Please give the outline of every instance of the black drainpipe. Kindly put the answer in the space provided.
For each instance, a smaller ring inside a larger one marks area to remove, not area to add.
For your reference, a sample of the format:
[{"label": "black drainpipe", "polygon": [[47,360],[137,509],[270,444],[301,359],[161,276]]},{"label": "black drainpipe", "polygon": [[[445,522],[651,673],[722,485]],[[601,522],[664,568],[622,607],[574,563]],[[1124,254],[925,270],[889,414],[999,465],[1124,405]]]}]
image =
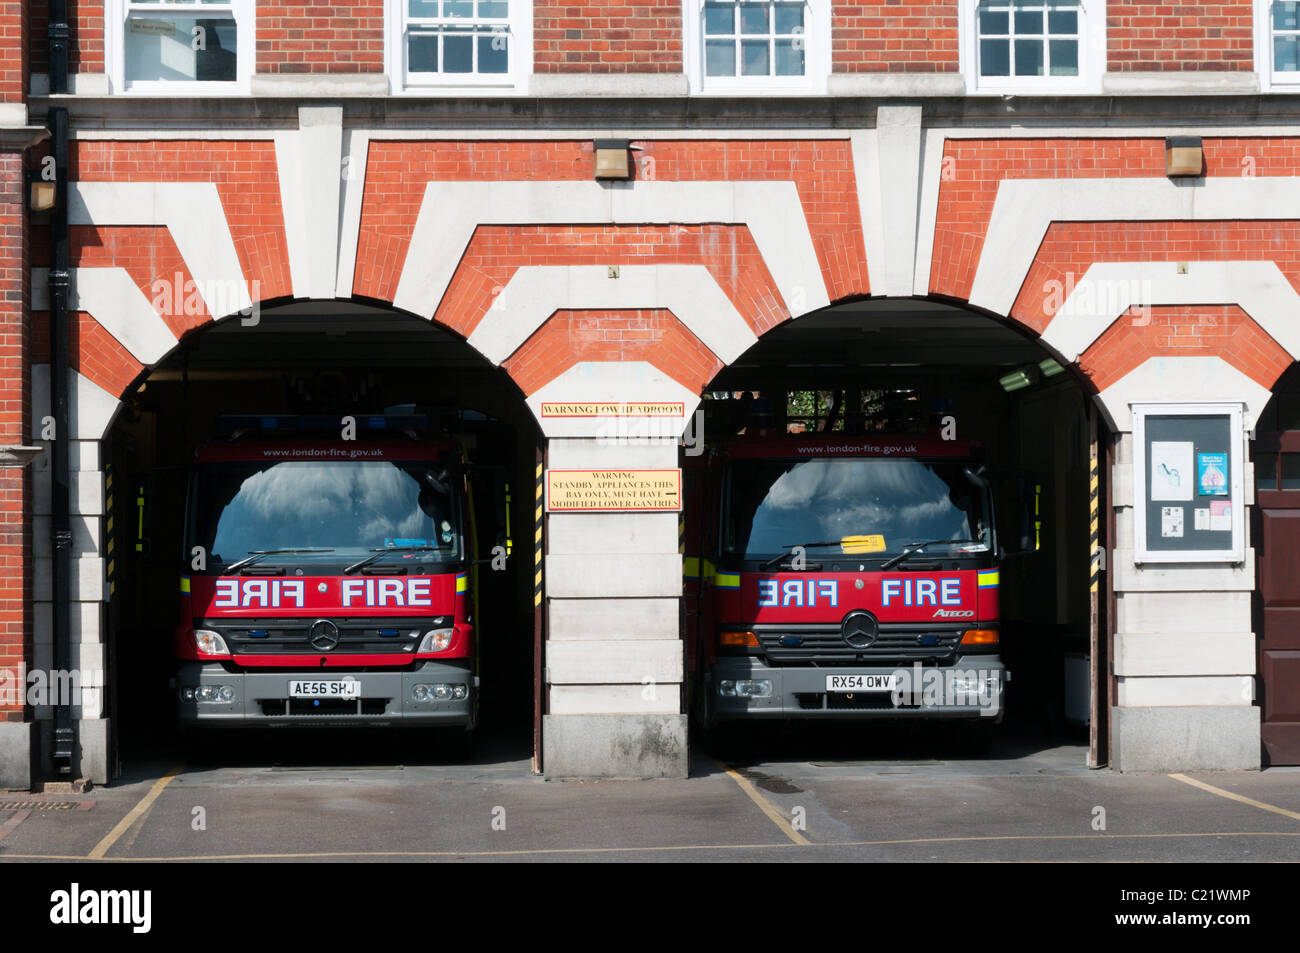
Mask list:
[{"label": "black drainpipe", "polygon": [[[53,664],[56,673],[72,670],[71,633],[71,589],[70,448],[72,437],[69,418],[68,333],[69,261],[68,230],[68,115],[65,106],[50,107],[47,120],[50,130],[56,177],[56,199],[50,222],[50,268],[48,281],[50,304],[50,403],[55,425],[51,449],[52,481],[51,503]],[[66,0],[50,0],[48,29],[50,93],[67,93],[69,29]],[[56,698],[52,759],[56,775],[71,775],[76,740],[70,699]]]},{"label": "black drainpipe", "polygon": [[49,90],[51,94],[67,93],[68,54],[70,31],[67,15],[67,0],[50,0],[47,33],[49,56],[48,72],[49,78]]}]

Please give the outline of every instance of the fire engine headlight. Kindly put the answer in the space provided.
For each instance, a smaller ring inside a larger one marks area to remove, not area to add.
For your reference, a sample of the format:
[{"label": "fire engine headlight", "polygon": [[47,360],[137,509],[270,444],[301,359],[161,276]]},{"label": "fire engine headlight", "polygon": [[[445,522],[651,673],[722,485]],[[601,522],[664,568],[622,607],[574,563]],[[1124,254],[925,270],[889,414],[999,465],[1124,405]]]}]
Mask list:
[{"label": "fire engine headlight", "polygon": [[182,696],[187,700],[193,700],[203,703],[229,704],[235,699],[235,692],[232,686],[226,685],[201,685],[196,687],[183,689]]},{"label": "fire engine headlight", "polygon": [[758,680],[720,680],[718,688],[719,694],[725,697],[768,697],[772,695],[773,685],[772,681],[767,679]]},{"label": "fire engine headlight", "polygon": [[196,649],[200,654],[209,655],[226,655],[230,654],[224,639],[216,632],[198,629],[192,632]]},{"label": "fire engine headlight", "polygon": [[186,686],[181,688],[180,693],[182,700],[187,701],[194,701],[196,696],[196,689],[192,686]]},{"label": "fire engine headlight", "polygon": [[456,684],[452,686],[452,698],[459,700],[467,698],[467,686],[463,684]]},{"label": "fire engine headlight", "polygon": [[435,700],[449,700],[452,696],[452,686],[445,684],[437,684],[432,686],[432,693]]},{"label": "fire engine headlight", "polygon": [[430,686],[423,684],[416,684],[412,690],[412,696],[415,701],[428,701],[430,694]]},{"label": "fire engine headlight", "polygon": [[993,675],[986,675],[979,673],[955,674],[951,677],[951,692],[956,695],[979,696],[991,697],[997,690],[997,677]]},{"label": "fire engine headlight", "polygon": [[431,630],[425,633],[418,650],[419,653],[434,653],[446,650],[449,646],[452,640],[454,632],[453,628],[444,628]]}]

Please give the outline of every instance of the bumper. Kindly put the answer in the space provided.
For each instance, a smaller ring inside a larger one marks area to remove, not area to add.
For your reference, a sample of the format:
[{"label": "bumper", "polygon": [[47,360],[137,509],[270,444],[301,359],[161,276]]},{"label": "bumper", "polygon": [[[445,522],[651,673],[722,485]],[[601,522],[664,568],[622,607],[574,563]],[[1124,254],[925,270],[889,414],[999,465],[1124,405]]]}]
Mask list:
[{"label": "bumper", "polygon": [[[705,688],[709,695],[709,710],[714,720],[770,719],[986,719],[995,724],[1002,720],[1005,687],[1010,675],[996,655],[970,656],[947,666],[804,667],[773,667],[756,658],[721,659],[710,669]],[[893,676],[893,688],[884,690],[828,691],[827,676],[857,676]],[[770,693],[756,696],[738,697],[720,693],[723,682],[770,682]]]},{"label": "bumper", "polygon": [[[361,726],[409,726],[474,727],[477,720],[477,682],[470,659],[444,662],[425,661],[416,670],[391,672],[331,670],[325,676],[314,670],[287,672],[230,672],[220,663],[183,662],[178,667],[176,683],[178,721],[182,727],[205,726],[351,724]],[[359,699],[306,699],[289,697],[290,681],[337,681],[352,678],[361,684]],[[418,684],[464,684],[469,687],[465,699],[416,701],[412,692]],[[205,702],[184,699],[182,688],[203,686],[230,687],[235,695],[229,702]]]}]

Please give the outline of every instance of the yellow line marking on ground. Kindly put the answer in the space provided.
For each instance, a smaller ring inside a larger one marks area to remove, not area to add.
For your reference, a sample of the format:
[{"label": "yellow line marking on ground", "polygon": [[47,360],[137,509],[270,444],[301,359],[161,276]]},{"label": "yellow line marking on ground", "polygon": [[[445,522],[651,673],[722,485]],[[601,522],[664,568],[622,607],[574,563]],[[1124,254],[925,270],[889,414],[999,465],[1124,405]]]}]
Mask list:
[{"label": "yellow line marking on ground", "polygon": [[801,845],[810,845],[810,841],[792,827],[790,818],[786,817],[772,802],[759,793],[750,781],[730,766],[715,759],[714,764],[734,780],[737,784],[760,809],[771,820],[795,843]]},{"label": "yellow line marking on ground", "polygon": [[1294,819],[1300,820],[1300,812],[1295,812],[1237,794],[1217,787],[1182,774],[1171,774],[1169,777],[1213,794],[1267,811]]},{"label": "yellow line marking on ground", "polygon": [[2,841],[25,820],[29,817],[32,811],[28,810],[18,810],[0,826],[0,841]]},{"label": "yellow line marking on ground", "polygon": [[164,788],[184,770],[184,764],[175,767],[166,775],[158,779],[146,794],[132,809],[92,850],[86,859],[103,859],[107,852],[138,819],[149,810]]},{"label": "yellow line marking on ground", "polygon": [[[421,858],[458,857],[483,857],[654,852],[677,852],[707,850],[738,850],[791,849],[797,844],[776,843],[650,846],[547,848],[509,850],[377,851],[341,851],[192,855],[169,857],[98,857],[108,862],[143,862],[252,860],[403,857]],[[924,838],[847,842],[805,842],[804,847],[837,848],[973,842],[1088,840],[1124,841],[1128,840],[1239,837],[1300,837],[1300,831],[1245,831],[1235,832],[1115,834],[1091,833],[1048,835],[1000,835]],[[89,858],[78,855],[57,855],[0,853],[0,859],[84,861]]]}]

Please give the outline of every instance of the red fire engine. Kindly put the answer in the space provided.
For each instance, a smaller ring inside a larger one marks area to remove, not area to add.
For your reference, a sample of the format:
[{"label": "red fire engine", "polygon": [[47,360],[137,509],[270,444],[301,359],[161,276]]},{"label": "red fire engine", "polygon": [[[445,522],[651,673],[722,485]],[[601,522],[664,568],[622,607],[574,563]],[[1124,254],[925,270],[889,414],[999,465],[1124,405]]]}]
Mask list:
[{"label": "red fire engine", "polygon": [[990,484],[976,444],[937,436],[892,436],[825,433],[760,435],[733,438],[686,467],[685,623],[688,665],[697,712],[706,727],[743,719],[846,718],[947,718],[968,720],[982,729],[1001,721],[1006,672],[999,655],[999,554]]},{"label": "red fire engine", "polygon": [[181,618],[176,628],[178,716],[181,726],[337,723],[447,727],[452,740],[466,743],[477,722],[476,581],[473,504],[463,451],[448,437],[428,439],[417,432],[423,418],[357,417],[358,439],[308,437],[340,418],[232,418],[223,422],[232,437],[200,447],[189,477],[186,528],[187,570],[181,578]]}]

